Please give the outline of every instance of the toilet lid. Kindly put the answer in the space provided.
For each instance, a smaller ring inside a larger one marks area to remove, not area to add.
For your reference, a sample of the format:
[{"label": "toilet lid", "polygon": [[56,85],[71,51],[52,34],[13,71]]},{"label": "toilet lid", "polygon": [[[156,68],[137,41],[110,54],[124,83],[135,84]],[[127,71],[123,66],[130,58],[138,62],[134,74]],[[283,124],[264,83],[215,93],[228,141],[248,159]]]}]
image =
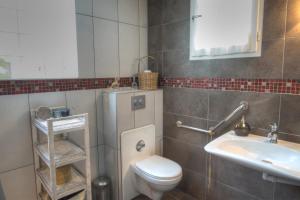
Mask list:
[{"label": "toilet lid", "polygon": [[176,163],[175,162],[165,158],[155,155],[140,161],[136,162],[135,166],[143,173],[156,179],[166,180],[175,178],[182,175],[182,170],[180,166]]}]

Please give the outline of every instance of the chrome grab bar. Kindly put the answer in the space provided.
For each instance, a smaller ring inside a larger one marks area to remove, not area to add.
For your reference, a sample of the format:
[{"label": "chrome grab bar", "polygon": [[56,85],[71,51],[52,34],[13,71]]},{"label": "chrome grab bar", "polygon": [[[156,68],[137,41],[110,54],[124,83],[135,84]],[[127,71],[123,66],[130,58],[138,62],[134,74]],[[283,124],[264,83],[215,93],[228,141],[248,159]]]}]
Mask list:
[{"label": "chrome grab bar", "polygon": [[208,130],[198,128],[184,125],[183,124],[181,121],[177,121],[176,123],[177,127],[192,130],[199,132],[206,133],[210,135],[214,135],[215,134],[215,130],[231,119],[233,117],[239,112],[248,110],[249,106],[248,102],[244,101],[243,100],[240,104],[240,106],[238,107],[223,120],[217,124],[217,125],[213,127]]},{"label": "chrome grab bar", "polygon": [[182,128],[188,129],[200,132],[207,133],[209,134],[211,132],[208,130],[202,129],[194,127],[183,125],[181,121],[177,121],[176,123],[177,127]]}]

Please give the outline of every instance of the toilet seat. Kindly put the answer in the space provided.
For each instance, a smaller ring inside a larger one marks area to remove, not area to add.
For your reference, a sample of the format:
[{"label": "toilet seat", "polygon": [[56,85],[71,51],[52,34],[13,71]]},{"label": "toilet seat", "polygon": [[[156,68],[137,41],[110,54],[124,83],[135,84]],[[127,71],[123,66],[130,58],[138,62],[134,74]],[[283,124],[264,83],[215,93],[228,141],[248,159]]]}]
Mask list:
[{"label": "toilet seat", "polygon": [[136,173],[143,178],[148,181],[155,184],[162,185],[169,185],[178,183],[178,182],[182,177],[182,170],[180,166],[176,163],[175,162],[165,158],[155,155],[152,156],[147,158],[143,160],[133,163],[132,166]]}]

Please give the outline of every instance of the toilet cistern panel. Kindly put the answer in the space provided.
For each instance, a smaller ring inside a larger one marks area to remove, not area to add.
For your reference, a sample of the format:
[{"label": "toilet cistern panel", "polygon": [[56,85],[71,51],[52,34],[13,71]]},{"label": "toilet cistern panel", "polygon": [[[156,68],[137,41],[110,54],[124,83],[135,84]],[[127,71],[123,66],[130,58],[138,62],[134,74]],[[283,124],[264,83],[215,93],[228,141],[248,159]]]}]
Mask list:
[{"label": "toilet cistern panel", "polygon": [[121,134],[121,146],[122,168],[122,186],[123,200],[129,200],[135,197],[139,194],[136,190],[134,180],[135,182],[135,175],[134,171],[130,169],[131,163],[139,161],[144,159],[152,155],[154,155],[155,151],[155,125],[149,125],[143,127],[126,131]]}]

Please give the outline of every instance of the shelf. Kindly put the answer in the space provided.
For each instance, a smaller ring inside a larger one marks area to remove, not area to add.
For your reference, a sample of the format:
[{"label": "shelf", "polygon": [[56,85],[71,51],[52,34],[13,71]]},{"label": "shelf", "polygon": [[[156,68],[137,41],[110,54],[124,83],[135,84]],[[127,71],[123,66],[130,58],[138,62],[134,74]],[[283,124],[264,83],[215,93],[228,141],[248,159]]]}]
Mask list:
[{"label": "shelf", "polygon": [[[84,115],[79,115],[77,116],[65,117],[58,119],[49,119],[53,125],[53,134],[60,134],[62,133],[75,131],[82,130],[85,128],[85,119]],[[47,120],[35,119],[34,121],[34,125],[41,131],[48,136],[49,132]]]},{"label": "shelf", "polygon": [[[79,147],[72,143],[67,140],[61,140],[59,141],[54,142],[55,150],[54,158],[55,162],[55,166],[58,167],[73,163],[84,160],[86,159],[86,155],[84,151]],[[50,160],[48,150],[48,143],[44,144],[38,145],[35,145],[35,149],[38,154],[46,164],[50,167]]]},{"label": "shelf", "polygon": [[56,200],[64,197],[82,190],[86,190],[86,184],[85,179],[77,170],[72,167],[71,170],[71,179],[69,182],[62,185],[57,185],[56,188],[56,198],[54,195],[54,191],[52,191],[50,183],[50,174],[49,169],[39,170],[36,171],[37,174],[43,186],[53,200]]}]

